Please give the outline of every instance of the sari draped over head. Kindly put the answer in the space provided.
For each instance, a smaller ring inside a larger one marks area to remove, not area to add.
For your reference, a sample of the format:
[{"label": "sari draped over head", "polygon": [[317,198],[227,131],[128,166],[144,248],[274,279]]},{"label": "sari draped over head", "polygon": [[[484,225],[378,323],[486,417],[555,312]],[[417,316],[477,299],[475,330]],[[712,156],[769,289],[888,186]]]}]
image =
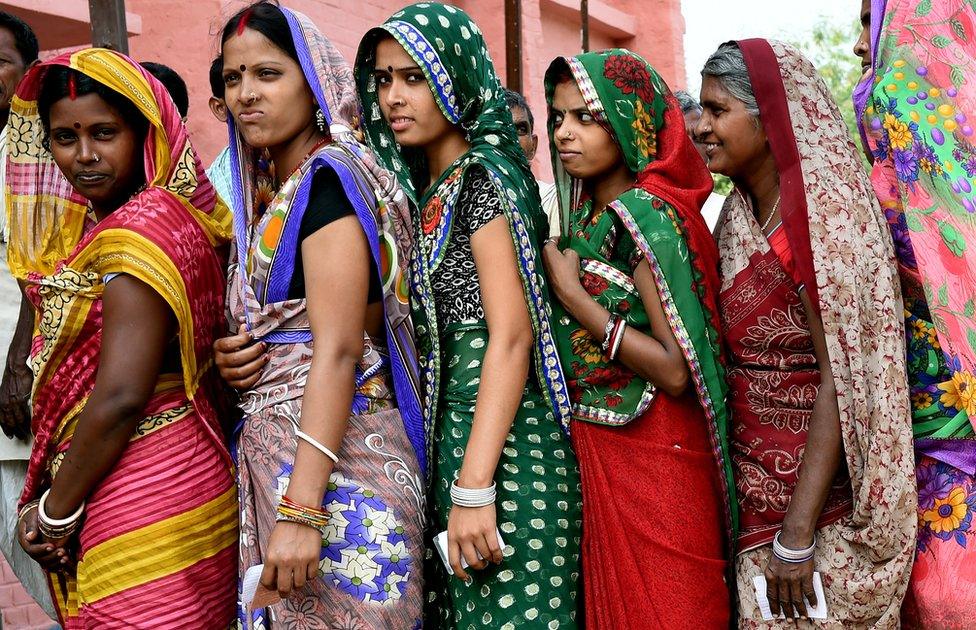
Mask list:
[{"label": "sari draped over head", "polygon": [[[233,606],[232,584],[220,578],[232,572],[236,534],[236,493],[230,472],[231,465],[215,409],[212,344],[223,323],[224,262],[215,250],[230,237],[230,215],[216,197],[166,89],[138,64],[117,52],[96,48],[65,54],[30,69],[12,100],[8,139],[7,210],[11,232],[8,259],[13,274],[27,284],[27,295],[41,313],[31,361],[34,372],[32,430],[36,438],[20,504],[36,499],[54,476],[95,383],[102,338],[102,294],[106,275],[127,274],[147,284],[164,299],[176,317],[181,374],[162,374],[135,434],[111,473],[89,494],[77,568],[68,578],[68,590],[53,589],[63,623],[75,628],[81,606],[84,624],[122,619],[135,622],[148,614],[161,615],[153,590],[162,588],[177,600],[197,596],[204,608],[189,603],[183,613],[197,624],[226,624]],[[107,217],[95,223],[88,215],[87,200],[72,189],[46,148],[37,101],[46,74],[54,66],[69,67],[122,94],[150,121],[142,154],[147,186]],[[171,538],[170,531],[192,531],[199,528],[191,547]],[[192,463],[181,460],[181,448],[197,453]]]},{"label": "sari draped over head", "polygon": [[[731,464],[728,455],[728,428],[719,333],[717,247],[700,211],[712,188],[712,179],[685,132],[680,108],[665,82],[645,60],[628,50],[612,49],[554,60],[546,75],[546,95],[550,105],[559,76],[568,69],[579,88],[590,113],[614,138],[629,169],[637,175],[634,186],[608,205],[608,211],[589,217],[591,210],[579,210],[592,202],[583,199],[582,181],[569,176],[553,150],[553,166],[564,225],[573,227],[564,234],[561,245],[577,250],[582,259],[582,283],[598,302],[614,311],[626,306],[620,314],[630,326],[649,331],[649,318],[634,282],[612,264],[609,251],[617,240],[615,216],[638,248],[632,263],[648,260],[668,322],[688,364],[694,389],[705,413],[711,444],[719,469],[729,536],[737,526]],[[554,327],[564,365],[571,367],[570,384],[574,393],[573,419],[619,426],[640,417],[651,405],[657,389],[618,361],[608,361],[589,332],[565,315],[562,306],[554,304]],[[593,226],[576,226],[580,217]],[[549,122],[549,135],[553,137],[553,122]]]},{"label": "sari draped over head", "polygon": [[[854,570],[829,605],[856,618],[877,619],[885,628],[897,622],[899,606],[908,582],[916,533],[914,467],[904,359],[900,293],[889,232],[860,164],[855,147],[828,90],[812,64],[790,45],[758,39],[739,41],[759,107],[761,120],[779,173],[782,224],[793,260],[793,281],[806,291],[822,322],[836,393],[845,458],[853,494],[853,512],[837,523],[841,537],[868,569]],[[725,211],[747,212],[746,201],[741,194],[730,196]]]},{"label": "sari draped over head", "polygon": [[916,437],[934,440],[917,444],[923,452],[965,470],[970,475],[976,473],[976,450],[969,448],[965,454],[939,438],[972,437],[976,419],[976,192],[976,79],[976,10],[970,3],[945,0],[917,3],[900,0],[873,0],[871,16],[871,46],[873,65],[856,89],[854,98],[862,140],[873,162],[871,181],[890,223],[902,272],[907,311],[934,328],[932,355],[941,354],[948,369],[931,383],[925,405],[919,405],[926,392],[916,393],[916,408],[941,405],[941,420],[927,426],[916,422]]},{"label": "sari draped over head", "polygon": [[[565,381],[555,348],[549,317],[548,292],[541,271],[540,247],[549,230],[534,178],[518,142],[512,118],[481,31],[463,10],[445,4],[420,2],[393,14],[384,24],[368,32],[361,43],[356,64],[356,77],[364,108],[364,128],[369,141],[385,164],[389,165],[423,216],[416,227],[418,242],[411,265],[413,294],[418,304],[415,313],[418,331],[425,331],[421,359],[426,376],[423,395],[425,416],[429,420],[436,418],[441,377],[439,328],[433,300],[431,277],[447,250],[458,196],[472,167],[483,167],[504,203],[535,339],[534,374],[563,428],[567,431],[570,410]],[[380,110],[378,92],[374,74],[377,42],[385,37],[393,37],[415,61],[424,74],[438,107],[449,122],[461,128],[471,147],[425,189],[422,183],[430,176],[421,150],[400,147]]]},{"label": "sari draped over head", "polygon": [[[238,131],[232,115],[228,117],[233,185],[234,225],[237,259],[232,263],[239,277],[240,299],[244,302],[248,328],[258,338],[272,344],[308,343],[313,339],[303,299],[287,299],[297,257],[301,255],[299,234],[315,173],[320,168],[332,169],[337,174],[343,190],[365,232],[382,287],[386,335],[397,405],[406,431],[422,470],[426,470],[425,434],[419,396],[419,386],[408,293],[408,267],[412,241],[408,203],[395,178],[379,164],[373,152],[361,142],[359,107],[352,70],[335,47],[305,15],[279,6],[289,24],[303,73],[328,126],[328,142],[309,155],[296,171],[288,176],[272,199],[260,195],[269,184],[261,178],[263,153],[248,146]],[[357,390],[381,368],[377,354],[371,353],[357,367],[356,382]],[[353,413],[362,413],[366,401],[358,392],[353,403]],[[260,240],[254,240],[255,228],[263,234]]]}]

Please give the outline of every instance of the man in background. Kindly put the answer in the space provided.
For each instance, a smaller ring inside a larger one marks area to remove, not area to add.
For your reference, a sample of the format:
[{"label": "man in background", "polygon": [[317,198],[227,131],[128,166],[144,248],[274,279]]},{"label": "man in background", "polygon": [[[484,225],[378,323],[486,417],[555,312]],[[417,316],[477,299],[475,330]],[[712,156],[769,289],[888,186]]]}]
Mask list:
[{"label": "man in background", "polygon": [[[684,117],[686,133],[692,141],[706,165],[708,162],[703,145],[694,134],[694,130],[702,115],[702,108],[699,102],[686,91],[678,91],[674,94],[681,108]],[[713,191],[709,196],[702,210],[702,214],[709,228],[714,231],[726,197]]]},{"label": "man in background", "polygon": [[38,61],[39,43],[31,27],[14,15],[0,11],[0,127],[0,246],[0,357],[4,358],[4,369],[0,386],[0,427],[3,431],[0,441],[0,551],[29,594],[53,617],[54,610],[43,574],[38,566],[21,548],[15,533],[18,519],[18,503],[23,487],[31,450],[30,417],[30,395],[34,377],[27,363],[33,329],[33,308],[22,295],[20,288],[7,267],[6,255],[9,230],[6,221],[5,193],[6,137],[11,102],[17,87],[27,70]]},{"label": "man in background", "polygon": [[[538,137],[534,130],[534,117],[523,95],[513,90],[505,89],[505,96],[506,102],[511,112],[520,144],[530,164],[534,158],[538,147]],[[549,222],[549,237],[560,236],[561,227],[556,186],[537,179],[543,209]]]},{"label": "man in background", "polygon": [[[224,147],[217,156],[211,166],[206,169],[207,175],[221,199],[228,207],[232,207],[232,175],[230,165],[230,154],[229,147]],[[209,78],[212,94],[208,103],[212,113],[217,120],[226,125],[227,117],[227,111],[224,99],[225,90],[222,73],[223,65],[222,57],[218,56],[212,63],[209,74]]]}]

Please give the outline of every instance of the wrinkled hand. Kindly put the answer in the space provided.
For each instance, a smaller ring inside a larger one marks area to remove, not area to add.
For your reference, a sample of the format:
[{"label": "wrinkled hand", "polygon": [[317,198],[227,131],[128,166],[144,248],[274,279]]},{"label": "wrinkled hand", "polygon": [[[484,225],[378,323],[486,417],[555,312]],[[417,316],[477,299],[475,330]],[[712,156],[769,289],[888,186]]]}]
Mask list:
[{"label": "wrinkled hand", "polygon": [[30,396],[33,383],[33,374],[26,364],[20,365],[15,362],[8,364],[5,368],[0,386],[0,426],[7,437],[25,440],[29,439],[31,414],[30,403]]},{"label": "wrinkled hand", "polygon": [[71,537],[54,540],[50,540],[41,535],[37,524],[38,514],[37,506],[30,509],[18,523],[17,533],[20,544],[27,554],[45,569],[52,572],[66,569],[71,559],[67,547]]},{"label": "wrinkled hand", "polygon": [[767,585],[767,596],[772,614],[776,617],[782,612],[788,618],[807,617],[807,610],[803,601],[804,595],[812,608],[818,604],[813,584],[814,563],[813,559],[806,562],[797,564],[784,562],[771,555],[764,573]]},{"label": "wrinkled hand", "polygon": [[323,540],[321,532],[309,526],[290,522],[277,522],[270,536],[264,561],[264,568],[261,575],[260,582],[264,587],[272,591],[276,590],[283,599],[287,598],[292,591],[303,588],[307,582],[315,579],[318,574],[321,548]]},{"label": "wrinkled hand", "polygon": [[451,509],[448,520],[447,535],[447,545],[449,561],[456,577],[467,582],[471,577],[462,569],[460,559],[463,555],[470,569],[483,569],[488,566],[489,561],[499,564],[503,558],[502,551],[498,544],[495,505],[476,508],[468,508],[455,505]]},{"label": "wrinkled hand", "polygon": [[215,362],[222,378],[232,387],[238,390],[248,390],[259,380],[261,373],[269,358],[266,353],[267,345],[263,342],[253,343],[253,336],[246,329],[245,325],[241,324],[236,335],[219,339],[214,342]]},{"label": "wrinkled hand", "polygon": [[584,291],[580,279],[580,258],[576,251],[569,248],[561,251],[555,242],[550,240],[545,245],[542,253],[543,261],[549,283],[557,297],[563,305],[567,307],[574,292]]}]

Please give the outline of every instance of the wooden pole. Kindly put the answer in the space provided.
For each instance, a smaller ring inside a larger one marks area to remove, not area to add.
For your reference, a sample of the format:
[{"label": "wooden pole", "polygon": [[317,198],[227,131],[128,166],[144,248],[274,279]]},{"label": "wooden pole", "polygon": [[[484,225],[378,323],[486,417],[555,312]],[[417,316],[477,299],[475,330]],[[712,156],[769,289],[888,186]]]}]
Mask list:
[{"label": "wooden pole", "polygon": [[92,35],[92,46],[109,48],[128,55],[128,42],[124,0],[88,0]]},{"label": "wooden pole", "polygon": [[505,28],[506,50],[506,87],[522,94],[523,90],[522,67],[522,31],[521,0],[505,0]]},{"label": "wooden pole", "polygon": [[580,5],[581,23],[581,34],[582,52],[589,52],[590,48],[589,33],[589,21],[588,0],[581,0]]}]

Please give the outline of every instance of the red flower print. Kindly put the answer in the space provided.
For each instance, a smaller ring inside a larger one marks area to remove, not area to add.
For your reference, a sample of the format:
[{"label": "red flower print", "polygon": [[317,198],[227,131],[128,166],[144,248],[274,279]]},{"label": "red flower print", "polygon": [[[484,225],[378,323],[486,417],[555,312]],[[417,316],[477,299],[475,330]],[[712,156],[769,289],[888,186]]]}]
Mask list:
[{"label": "red flower print", "polygon": [[608,289],[609,285],[608,281],[601,277],[591,273],[584,273],[581,282],[585,290],[592,296],[598,296]]},{"label": "red flower print", "polygon": [[619,405],[623,402],[623,398],[617,394],[608,394],[604,396],[604,400],[609,408],[613,408]]},{"label": "red flower print", "polygon": [[606,60],[604,66],[604,76],[609,80],[613,81],[614,85],[624,94],[636,93],[639,98],[649,104],[653,102],[655,94],[650,75],[644,63],[634,57],[626,55],[611,55]]},{"label": "red flower print", "polygon": [[602,386],[607,387],[615,391],[619,391],[625,387],[632,381],[634,376],[632,372],[622,370],[616,367],[603,367],[594,369],[590,376],[585,380],[592,386]]},{"label": "red flower print", "polygon": [[425,206],[422,213],[422,227],[424,234],[431,234],[439,223],[443,210],[443,202],[439,196],[433,196]]},{"label": "red flower print", "polygon": [[623,300],[619,302],[617,310],[623,314],[630,312],[631,306],[628,300]]}]

